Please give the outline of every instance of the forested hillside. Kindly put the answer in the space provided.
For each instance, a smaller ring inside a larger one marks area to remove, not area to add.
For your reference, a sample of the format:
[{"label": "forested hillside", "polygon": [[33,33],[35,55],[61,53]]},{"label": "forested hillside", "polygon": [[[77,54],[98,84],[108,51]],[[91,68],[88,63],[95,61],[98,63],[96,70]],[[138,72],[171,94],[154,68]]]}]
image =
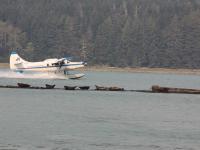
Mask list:
[{"label": "forested hillside", "polygon": [[18,48],[18,52],[30,60],[41,60],[50,57],[57,57],[70,56],[87,61],[91,65],[106,65],[123,67],[127,66],[134,67],[149,67],[192,68],[200,68],[200,0],[0,0],[0,62],[8,62],[8,58],[10,51]]}]

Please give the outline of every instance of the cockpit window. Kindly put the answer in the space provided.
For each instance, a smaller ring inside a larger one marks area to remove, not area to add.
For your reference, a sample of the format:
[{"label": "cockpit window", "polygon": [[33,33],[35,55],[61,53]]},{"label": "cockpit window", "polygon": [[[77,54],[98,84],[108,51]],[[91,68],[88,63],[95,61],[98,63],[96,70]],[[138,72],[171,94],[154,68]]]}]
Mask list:
[{"label": "cockpit window", "polygon": [[60,64],[58,63],[53,63],[52,66],[58,66]]}]

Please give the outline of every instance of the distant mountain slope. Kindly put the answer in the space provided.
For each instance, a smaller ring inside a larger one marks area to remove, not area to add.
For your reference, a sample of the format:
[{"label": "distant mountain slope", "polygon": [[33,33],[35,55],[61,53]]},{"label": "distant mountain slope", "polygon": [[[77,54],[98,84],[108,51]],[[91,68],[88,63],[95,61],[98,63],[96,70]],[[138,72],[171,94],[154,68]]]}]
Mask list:
[{"label": "distant mountain slope", "polygon": [[8,54],[11,49],[20,48],[19,53],[30,59],[35,60],[43,59],[47,57],[55,57],[72,56],[79,59],[83,59],[92,65],[101,64],[113,66],[148,67],[193,68],[200,68],[200,4],[199,0],[143,0],[0,0],[0,61],[8,61]]}]

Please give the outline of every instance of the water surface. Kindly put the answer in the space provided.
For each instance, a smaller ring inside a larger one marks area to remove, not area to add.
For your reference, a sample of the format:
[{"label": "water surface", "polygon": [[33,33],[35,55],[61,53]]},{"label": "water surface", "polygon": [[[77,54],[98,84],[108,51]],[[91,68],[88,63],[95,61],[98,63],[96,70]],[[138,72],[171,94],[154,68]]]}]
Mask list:
[{"label": "water surface", "polygon": [[[172,94],[152,94],[146,93],[124,92],[73,91],[55,90],[2,89],[1,89],[0,90],[0,150],[6,149],[25,150],[103,150],[171,150],[175,149],[196,150],[200,149],[200,95]],[[86,76],[80,80],[59,80],[37,79],[24,79],[0,78],[0,84],[6,84],[15,85],[19,82],[27,83],[32,85],[41,86],[45,84],[56,84],[57,88],[66,85],[90,85],[93,89],[95,84],[100,85],[119,86],[128,89],[149,89],[151,85],[158,84],[164,86],[171,86],[191,88],[200,88],[200,76],[165,74],[124,73],[108,72],[85,72]]]}]

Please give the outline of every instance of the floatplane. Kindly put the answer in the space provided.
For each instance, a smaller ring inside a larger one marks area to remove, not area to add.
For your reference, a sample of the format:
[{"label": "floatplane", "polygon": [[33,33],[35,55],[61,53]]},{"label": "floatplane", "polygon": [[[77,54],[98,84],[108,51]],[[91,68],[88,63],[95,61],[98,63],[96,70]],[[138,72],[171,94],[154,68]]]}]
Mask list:
[{"label": "floatplane", "polygon": [[12,52],[10,56],[10,69],[13,71],[21,74],[26,73],[44,73],[44,72],[48,74],[49,75],[54,75],[60,79],[76,79],[80,78],[84,76],[84,74],[70,74],[69,71],[75,69],[84,67],[87,64],[84,62],[73,62],[67,59],[68,58],[64,58],[56,59],[58,58],[47,59],[43,61],[37,62],[30,62],[23,59],[15,52]]}]

